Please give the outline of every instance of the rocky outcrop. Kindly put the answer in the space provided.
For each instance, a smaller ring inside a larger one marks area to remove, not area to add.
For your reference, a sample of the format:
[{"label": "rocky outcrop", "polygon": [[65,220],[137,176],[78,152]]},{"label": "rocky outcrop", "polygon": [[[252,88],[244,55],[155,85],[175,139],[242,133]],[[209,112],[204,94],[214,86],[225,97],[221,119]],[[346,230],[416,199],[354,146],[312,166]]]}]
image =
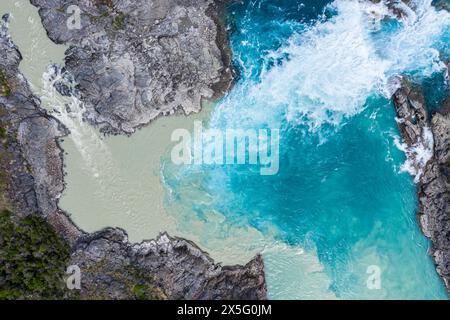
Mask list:
[{"label": "rocky outcrop", "polygon": [[[94,124],[102,124],[104,131],[132,133],[135,129],[148,123],[160,115],[166,115],[179,111],[189,114],[200,110],[202,99],[211,99],[220,94],[232,84],[231,56],[225,42],[226,33],[219,21],[220,0],[167,0],[163,1],[147,0],[30,0],[38,9],[48,35],[54,42],[66,44],[70,46],[66,53],[66,70],[74,77],[80,98],[85,104],[85,118]],[[75,20],[79,14],[79,24]]]},{"label": "rocky outcrop", "polygon": [[66,215],[58,207],[58,199],[64,187],[62,154],[57,140],[66,133],[64,126],[40,107],[40,101],[32,93],[26,80],[20,72],[18,67],[22,57],[16,47],[9,38],[5,22],[0,27],[0,71],[3,75],[0,79],[0,106],[1,142],[0,149],[2,172],[6,173],[6,188],[15,213],[24,216],[36,214],[44,218],[71,246],[70,264],[79,266],[81,270],[81,290],[78,296],[83,299],[175,298],[182,299],[266,299],[266,291],[262,258],[258,256],[245,266],[223,267],[213,262],[211,258],[194,244],[184,239],[171,238],[165,233],[155,240],[134,244],[128,242],[126,233],[122,230],[109,228],[93,234],[88,234],[78,229]]},{"label": "rocky outcrop", "polygon": [[[72,256],[72,264],[79,265],[83,273],[83,287],[80,295],[90,296],[92,291],[108,292],[109,297],[116,299],[127,298],[128,287],[127,283],[133,282],[136,272],[145,275],[152,275],[150,283],[161,289],[163,295],[170,299],[266,299],[266,293],[262,258],[259,255],[245,266],[224,267],[214,263],[207,253],[203,252],[194,244],[184,239],[172,238],[165,234],[160,235],[156,240],[148,241],[133,245],[128,244],[126,233],[119,229],[106,229],[100,232],[84,237],[78,243]],[[116,277],[118,271],[121,277]]]},{"label": "rocky outcrop", "polygon": [[4,86],[7,86],[9,90],[0,95],[0,122],[5,134],[5,138],[0,148],[0,153],[3,159],[1,163],[3,171],[8,173],[4,178],[8,186],[8,194],[14,204],[15,212],[21,215],[38,214],[50,221],[65,237],[72,244],[81,233],[58,208],[57,202],[64,188],[62,165],[62,153],[56,140],[66,134],[64,127],[56,120],[39,107],[40,102],[32,93],[30,87],[18,68],[20,62],[22,58],[20,53],[8,36],[5,16],[0,27],[0,71],[3,75]]},{"label": "rocky outcrop", "polygon": [[[441,109],[433,113],[430,121],[427,116],[427,109],[422,95],[418,89],[413,87],[407,80],[401,79],[399,88],[394,95],[393,100],[399,120],[399,126],[401,134],[408,147],[407,155],[420,174],[417,180],[418,196],[419,203],[417,216],[422,231],[432,242],[430,253],[436,265],[436,270],[442,278],[450,295],[450,115],[449,100],[446,101]],[[432,153],[425,163],[417,160],[417,154],[414,150],[430,148],[428,143],[424,136],[428,129],[432,133],[433,140]]]},{"label": "rocky outcrop", "polygon": [[423,95],[419,88],[413,88],[411,84],[404,78],[398,78],[396,81],[399,88],[394,94],[394,103],[398,119],[399,128],[402,136],[408,146],[412,146],[417,143],[423,143],[422,138],[425,130],[428,126],[428,116]]},{"label": "rocky outcrop", "polygon": [[404,78],[396,78],[393,85],[400,87],[393,95],[394,103],[397,115],[397,121],[402,137],[406,144],[399,146],[406,153],[408,160],[402,168],[415,176],[415,182],[418,182],[422,176],[428,162],[432,158],[433,152],[433,135],[429,123],[427,111],[425,105],[424,97],[419,87],[413,86]]},{"label": "rocky outcrop", "polygon": [[[407,162],[404,167],[409,172],[414,175],[417,186],[419,201],[417,215],[419,224],[424,235],[432,241],[432,246],[429,253],[435,262],[437,271],[443,280],[450,296],[450,99],[443,103],[442,108],[430,116],[426,106],[424,97],[419,86],[415,86],[403,77],[391,79],[391,86],[398,88],[393,95],[393,100],[397,116],[397,122],[404,144],[399,147],[406,152]],[[407,0],[370,0],[374,3],[384,3],[392,16],[400,20],[414,18],[417,4],[413,1]],[[437,10],[449,9],[448,1],[437,0],[432,2]]]}]

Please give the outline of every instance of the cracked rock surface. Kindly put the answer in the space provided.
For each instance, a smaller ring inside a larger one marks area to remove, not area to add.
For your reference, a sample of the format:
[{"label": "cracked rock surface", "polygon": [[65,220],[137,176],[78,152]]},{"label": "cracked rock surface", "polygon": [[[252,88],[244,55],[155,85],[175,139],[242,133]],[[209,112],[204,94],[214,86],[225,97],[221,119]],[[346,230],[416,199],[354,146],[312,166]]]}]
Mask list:
[{"label": "cracked rock surface", "polygon": [[[64,0],[31,0],[32,4],[39,8],[39,14],[50,39],[57,43],[63,43],[70,46],[66,53],[66,69],[73,77],[78,86],[77,91],[86,108],[84,116],[92,123],[101,124],[104,131],[111,133],[130,133],[159,116],[181,111],[187,114],[200,111],[202,99],[213,99],[229,88],[232,82],[231,57],[226,40],[226,34],[219,19],[220,9],[223,4],[220,0]],[[72,18],[79,12],[80,24],[74,26]],[[77,12],[70,11],[75,4]]]},{"label": "cracked rock surface", "polygon": [[[429,252],[435,262],[437,271],[443,280],[450,295],[450,102],[449,98],[444,102],[442,107],[431,115],[431,120],[427,115],[427,110],[422,93],[411,85],[408,81],[402,79],[400,87],[394,95],[393,99],[399,121],[399,126],[401,134],[408,147],[416,147],[424,143],[423,132],[430,127],[433,137],[432,156],[424,166],[423,171],[417,184],[419,205],[417,216],[423,234],[433,242]],[[448,95],[450,98],[450,89]]]},{"label": "cracked rock surface", "polygon": [[128,270],[135,270],[143,275],[151,275],[153,284],[162,290],[163,294],[170,299],[247,299],[254,300],[266,298],[266,293],[262,258],[259,254],[245,266],[223,267],[219,264],[215,264],[209,256],[190,241],[178,238],[172,238],[165,234],[160,235],[157,239],[132,245],[128,243],[125,231],[110,228],[82,238],[77,244],[72,257],[72,263],[80,266],[85,280],[82,290],[82,294],[97,290],[101,287],[103,292],[109,292],[110,297],[116,299],[127,299],[126,283],[122,277],[118,278],[115,272],[119,272],[122,276],[131,277],[132,273]]}]

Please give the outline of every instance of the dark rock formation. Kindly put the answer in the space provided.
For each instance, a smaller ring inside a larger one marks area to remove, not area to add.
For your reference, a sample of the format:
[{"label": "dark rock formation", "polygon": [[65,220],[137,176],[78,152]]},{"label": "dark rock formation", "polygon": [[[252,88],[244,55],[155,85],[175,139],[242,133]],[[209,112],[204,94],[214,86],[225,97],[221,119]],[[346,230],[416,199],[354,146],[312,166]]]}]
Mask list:
[{"label": "dark rock formation", "polygon": [[65,134],[65,130],[61,124],[39,107],[40,102],[32,93],[30,87],[18,68],[20,62],[22,58],[19,51],[9,38],[5,22],[7,18],[6,15],[0,29],[0,69],[9,88],[8,93],[0,96],[0,120],[1,126],[5,131],[6,138],[0,147],[0,153],[3,159],[1,163],[3,171],[8,173],[5,177],[8,188],[8,195],[13,200],[15,212],[21,215],[38,214],[45,218],[61,231],[69,242],[74,242],[81,232],[76,228],[58,208],[57,202],[64,188],[62,165],[62,153],[56,140]]},{"label": "dark rock formation", "polygon": [[[220,0],[167,0],[163,1],[149,0],[31,0],[32,4],[39,8],[39,14],[50,39],[57,43],[63,43],[70,46],[66,53],[66,70],[73,75],[78,87],[81,99],[86,105],[85,118],[96,124],[104,124],[103,131],[132,133],[135,129],[148,123],[160,115],[166,115],[181,110],[187,114],[200,111],[202,98],[209,99],[219,95],[231,85],[232,77],[230,53],[225,41],[226,35],[219,21]],[[75,4],[80,11],[81,24],[79,29],[70,22],[76,13],[68,8]]]},{"label": "dark rock formation", "polygon": [[38,215],[44,218],[71,246],[71,263],[80,266],[82,288],[79,297],[85,299],[98,298],[115,299],[138,298],[217,299],[266,299],[266,292],[262,258],[258,256],[245,266],[225,267],[215,264],[207,254],[187,240],[171,238],[164,234],[154,241],[145,241],[140,244],[130,244],[123,230],[109,228],[94,234],[87,234],[78,229],[66,215],[58,207],[58,200],[64,187],[62,154],[57,140],[67,132],[60,123],[40,107],[40,102],[32,93],[25,78],[18,69],[21,58],[20,52],[9,38],[5,22],[0,27],[0,71],[4,74],[1,78],[0,103],[1,144],[0,149],[2,172],[6,173],[6,191],[11,201],[15,213],[23,216]]},{"label": "dark rock formation", "polygon": [[433,4],[436,8],[436,9],[440,10],[444,9],[445,10],[450,11],[450,1],[446,0],[434,0],[433,3]]},{"label": "dark rock formation", "polygon": [[424,164],[417,163],[414,158],[410,160],[418,166],[423,166],[418,182],[418,197],[419,201],[418,212],[418,221],[423,232],[432,242],[430,253],[436,265],[436,270],[442,278],[450,295],[450,113],[448,100],[441,109],[433,114],[430,122],[427,118],[427,111],[422,94],[407,81],[402,78],[401,86],[394,95],[394,102],[399,120],[399,125],[402,136],[409,148],[415,148],[421,145],[425,149],[424,132],[431,130],[434,141],[434,145],[431,159]]},{"label": "dark rock formation", "polygon": [[393,95],[396,111],[399,120],[398,123],[401,134],[408,146],[412,146],[422,138],[424,129],[428,126],[428,117],[423,95],[418,88],[412,88],[411,84],[406,79],[402,78],[398,79],[400,87]]},{"label": "dark rock formation", "polygon": [[[174,299],[266,299],[266,294],[262,259],[259,255],[245,266],[223,267],[214,263],[207,253],[203,252],[194,244],[184,239],[172,238],[165,234],[160,235],[156,240],[146,241],[139,244],[130,245],[127,240],[127,236],[121,229],[106,229],[97,233],[84,237],[78,243],[72,256],[72,264],[79,265],[83,273],[83,284],[82,295],[88,295],[93,291],[99,291],[108,292],[108,296],[115,299],[127,298],[127,283],[132,281],[135,272],[152,276],[152,282],[154,286],[161,288],[167,298]],[[120,278],[115,274],[120,271]]]}]

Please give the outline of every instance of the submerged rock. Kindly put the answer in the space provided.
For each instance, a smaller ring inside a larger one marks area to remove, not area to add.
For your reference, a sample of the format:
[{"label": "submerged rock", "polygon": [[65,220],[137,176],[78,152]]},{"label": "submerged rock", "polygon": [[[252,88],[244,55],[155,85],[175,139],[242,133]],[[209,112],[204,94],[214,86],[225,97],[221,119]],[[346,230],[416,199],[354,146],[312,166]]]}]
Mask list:
[{"label": "submerged rock", "polygon": [[[39,8],[39,14],[50,39],[57,43],[63,43],[70,46],[66,53],[66,69],[74,78],[78,86],[81,100],[85,103],[86,111],[84,115],[91,123],[102,124],[105,131],[132,133],[135,129],[148,123],[157,117],[180,110],[187,114],[200,111],[202,99],[211,99],[223,93],[232,83],[231,56],[225,40],[226,34],[218,18],[222,0],[167,0],[163,1],[147,0],[53,0],[31,0],[32,4]],[[80,18],[78,26],[76,19]]]},{"label": "submerged rock", "polygon": [[429,238],[432,242],[430,253],[436,265],[436,270],[442,278],[450,295],[450,164],[450,111],[448,107],[448,100],[444,103],[442,108],[433,114],[430,121],[427,116],[427,109],[422,94],[407,81],[403,79],[400,87],[394,95],[393,99],[399,121],[400,132],[405,142],[409,148],[424,144],[423,133],[430,128],[434,142],[431,157],[423,164],[422,172],[417,182],[419,206],[417,214],[420,226],[425,236]]},{"label": "submerged rock", "polygon": [[9,38],[5,16],[0,28],[0,70],[4,76],[2,86],[9,89],[0,91],[0,136],[1,176],[15,214],[23,216],[38,215],[46,220],[71,247],[70,264],[80,266],[81,276],[81,288],[79,299],[163,299],[167,298],[186,299],[265,299],[267,295],[264,276],[264,265],[260,255],[244,266],[223,267],[214,263],[208,255],[192,243],[184,239],[172,238],[164,234],[157,239],[136,244],[129,243],[125,232],[119,229],[108,228],[93,234],[88,234],[79,229],[58,206],[58,200],[64,188],[62,152],[57,140],[68,132],[63,125],[41,108],[39,99],[33,95],[26,80],[17,68],[22,58],[19,51]]},{"label": "submerged rock", "polygon": [[440,10],[444,9],[445,10],[450,11],[450,1],[446,0],[434,0],[433,3],[436,8],[436,9]]},{"label": "submerged rock", "polygon": [[414,14],[413,10],[415,5],[413,1],[409,0],[370,0],[370,2],[377,4],[382,3],[386,6],[392,16],[396,17],[398,19],[402,19],[406,18],[412,14]]}]

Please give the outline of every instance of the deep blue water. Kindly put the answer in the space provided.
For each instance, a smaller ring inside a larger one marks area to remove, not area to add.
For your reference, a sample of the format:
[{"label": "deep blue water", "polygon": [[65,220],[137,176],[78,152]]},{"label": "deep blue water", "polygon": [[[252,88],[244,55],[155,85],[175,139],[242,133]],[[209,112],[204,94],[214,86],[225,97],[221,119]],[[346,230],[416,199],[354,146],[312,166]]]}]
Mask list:
[{"label": "deep blue water", "polygon": [[[236,2],[228,8],[227,21],[235,64],[240,76],[238,82],[231,92],[218,103],[210,119],[210,126],[224,130],[228,128],[279,128],[281,133],[279,174],[272,176],[261,176],[258,168],[246,165],[176,167],[167,160],[163,173],[169,190],[168,205],[174,207],[181,228],[189,229],[199,221],[209,226],[199,233],[206,247],[211,236],[221,239],[237,236],[229,233],[230,225],[254,229],[268,239],[268,243],[261,244],[265,259],[270,298],[307,298],[318,299],[333,296],[338,298],[441,299],[447,298],[444,288],[427,253],[429,243],[420,232],[415,218],[416,188],[412,176],[401,169],[407,158],[395,143],[399,135],[390,96],[392,89],[389,80],[392,76],[406,74],[423,87],[430,109],[437,107],[445,95],[445,73],[441,60],[449,56],[449,13],[437,12],[425,0],[419,5],[415,19],[401,23],[392,18],[376,21],[383,13],[383,7],[345,1],[260,1]],[[381,270],[381,289],[372,290],[367,287],[368,271],[373,265]],[[221,220],[211,219],[210,212],[220,213]],[[301,253],[293,253],[292,248],[299,249]]]}]

